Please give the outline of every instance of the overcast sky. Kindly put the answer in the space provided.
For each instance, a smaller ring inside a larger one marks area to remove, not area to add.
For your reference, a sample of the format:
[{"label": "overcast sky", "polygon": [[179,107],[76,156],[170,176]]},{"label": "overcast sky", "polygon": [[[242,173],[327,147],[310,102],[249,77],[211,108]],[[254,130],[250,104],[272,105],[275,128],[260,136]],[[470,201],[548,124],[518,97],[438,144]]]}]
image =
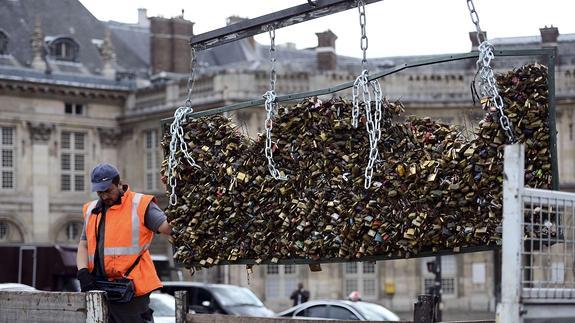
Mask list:
[{"label": "overcast sky", "polygon": [[[375,57],[468,52],[470,48],[469,32],[475,30],[468,11],[466,0],[385,0],[366,6],[367,35],[369,42],[367,57]],[[137,20],[137,8],[146,8],[149,16],[162,16],[168,18],[180,15],[183,8],[185,18],[194,22],[194,33],[198,34],[225,26],[226,18],[233,15],[249,18],[253,18],[279,10],[305,3],[304,0],[113,0],[79,0],[97,18],[104,21],[111,20],[134,24]],[[575,0],[473,0],[479,16],[482,30],[487,30],[488,38],[539,35],[539,28],[548,25],[557,26],[561,34],[575,33]],[[315,33],[330,29],[337,35],[336,50],[338,54],[361,57],[358,10],[355,8],[347,11],[280,29],[276,31],[276,43],[294,42],[297,48],[315,47],[318,43]],[[269,44],[269,38],[267,34],[256,36],[257,42]]]}]

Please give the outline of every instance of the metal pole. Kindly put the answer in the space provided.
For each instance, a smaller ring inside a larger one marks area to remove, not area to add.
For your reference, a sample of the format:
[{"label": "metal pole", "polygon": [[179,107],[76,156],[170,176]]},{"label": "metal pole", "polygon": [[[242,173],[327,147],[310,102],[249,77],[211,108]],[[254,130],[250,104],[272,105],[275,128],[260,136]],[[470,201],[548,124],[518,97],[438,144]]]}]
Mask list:
[{"label": "metal pole", "polygon": [[435,262],[436,267],[435,282],[434,281],[435,288],[436,304],[437,304],[435,316],[436,321],[442,321],[442,276],[441,255],[436,255]]},{"label": "metal pole", "polygon": [[519,144],[505,146],[504,155],[503,210],[502,268],[506,268],[502,272],[502,285],[501,302],[498,309],[499,314],[498,321],[508,323],[523,323],[520,314],[521,274],[521,260],[522,216],[522,193],[524,186],[524,146]]},{"label": "metal pole", "polygon": [[176,313],[176,323],[185,323],[186,321],[188,311],[189,307],[188,298],[188,292],[184,290],[177,290],[179,291],[175,291],[175,299],[176,305],[175,303]]},{"label": "metal pole", "polygon": [[434,322],[434,307],[435,303],[434,301],[435,295],[424,294],[426,295],[419,295],[418,300],[414,305],[414,318],[413,323],[429,323]]}]

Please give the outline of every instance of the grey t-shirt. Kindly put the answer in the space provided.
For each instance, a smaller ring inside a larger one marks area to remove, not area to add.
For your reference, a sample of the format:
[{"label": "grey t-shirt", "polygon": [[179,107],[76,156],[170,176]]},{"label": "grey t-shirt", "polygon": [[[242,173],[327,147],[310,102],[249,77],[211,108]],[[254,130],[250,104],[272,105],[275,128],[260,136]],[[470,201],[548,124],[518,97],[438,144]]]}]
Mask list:
[{"label": "grey t-shirt", "polygon": [[[157,204],[151,201],[146,211],[144,219],[144,225],[153,232],[157,232],[158,229],[163,222],[166,221],[166,217],[165,213],[161,210]],[[85,223],[82,231],[81,240],[86,240]]]}]

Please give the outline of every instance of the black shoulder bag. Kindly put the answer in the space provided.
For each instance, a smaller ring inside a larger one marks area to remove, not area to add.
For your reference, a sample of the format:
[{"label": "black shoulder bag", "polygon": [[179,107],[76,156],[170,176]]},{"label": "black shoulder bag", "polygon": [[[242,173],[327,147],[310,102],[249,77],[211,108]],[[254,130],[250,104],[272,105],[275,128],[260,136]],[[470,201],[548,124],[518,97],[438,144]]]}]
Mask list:
[{"label": "black shoulder bag", "polygon": [[[130,302],[133,298],[135,294],[135,290],[134,285],[132,280],[127,278],[117,279],[111,281],[104,277],[97,277],[96,280],[94,289],[99,290],[105,291],[107,294],[108,301],[116,303],[126,303]],[[125,277],[127,277],[131,271],[132,271],[139,261],[142,255],[140,254],[136,260],[129,269],[125,272]]]},{"label": "black shoulder bag", "polygon": [[[107,298],[109,302],[118,303],[127,303],[131,301],[135,294],[135,289],[133,281],[127,278],[109,280],[105,277],[101,277],[95,276],[95,285],[94,290],[99,290],[107,292]],[[96,253],[94,263],[95,268],[98,268],[100,258],[98,254],[99,236],[99,228],[96,228]],[[141,253],[132,265],[128,269],[124,275],[126,278],[139,262],[142,255]],[[104,221],[106,212],[102,209],[102,217],[101,221]]]}]

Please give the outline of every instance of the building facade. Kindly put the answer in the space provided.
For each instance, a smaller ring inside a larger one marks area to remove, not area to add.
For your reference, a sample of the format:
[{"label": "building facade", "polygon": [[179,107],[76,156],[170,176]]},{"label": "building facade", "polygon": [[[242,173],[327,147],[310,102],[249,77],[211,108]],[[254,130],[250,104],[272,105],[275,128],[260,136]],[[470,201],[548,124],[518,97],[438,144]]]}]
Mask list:
[{"label": "building facade", "polygon": [[[77,0],[0,0],[0,149],[2,153],[0,175],[0,244],[76,244],[82,231],[81,205],[96,196],[89,190],[88,171],[98,163],[106,161],[117,165],[123,178],[134,190],[156,195],[162,207],[166,205],[165,187],[160,180],[162,130],[160,121],[167,118],[186,100],[190,54],[188,42],[193,33],[193,23],[181,17],[168,18],[146,17],[145,10],[140,10],[138,24],[98,21]],[[264,265],[256,267],[249,278],[243,266],[224,266],[200,271],[190,279],[250,286],[271,309],[280,310],[290,306],[289,294],[301,280],[314,298],[345,298],[351,291],[360,290],[363,299],[383,304],[396,311],[410,312],[418,294],[424,293],[433,281],[425,266],[428,259],[417,259],[322,265],[322,272],[310,272],[305,265]],[[475,60],[465,60],[406,70],[380,80],[385,95],[392,100],[401,99],[409,114],[433,117],[445,122],[473,126],[483,116],[480,108],[472,104],[469,85],[475,75]],[[200,111],[261,97],[269,87],[269,49],[249,38],[199,53],[192,99],[194,110]],[[277,47],[277,94],[284,94],[314,90],[354,80],[360,70],[360,59],[336,55],[336,37],[331,31],[317,33],[318,47],[298,50],[291,43]],[[560,189],[573,190],[575,186],[573,131],[575,88],[575,35],[560,35],[556,27],[546,27],[536,36],[492,40],[497,48],[557,47],[556,88]],[[445,309],[493,312],[497,294],[498,255],[490,251],[442,257]],[[227,113],[247,134],[254,136],[263,129],[265,112],[262,106]],[[425,57],[389,57],[370,60],[372,72]],[[532,58],[496,59],[496,69],[503,71],[539,59]],[[151,251],[159,258],[170,259],[171,248],[166,239],[157,237]],[[164,279],[176,279],[175,271],[165,267]],[[237,22],[239,18],[230,16],[229,23]],[[349,90],[336,95],[347,96]]]}]

